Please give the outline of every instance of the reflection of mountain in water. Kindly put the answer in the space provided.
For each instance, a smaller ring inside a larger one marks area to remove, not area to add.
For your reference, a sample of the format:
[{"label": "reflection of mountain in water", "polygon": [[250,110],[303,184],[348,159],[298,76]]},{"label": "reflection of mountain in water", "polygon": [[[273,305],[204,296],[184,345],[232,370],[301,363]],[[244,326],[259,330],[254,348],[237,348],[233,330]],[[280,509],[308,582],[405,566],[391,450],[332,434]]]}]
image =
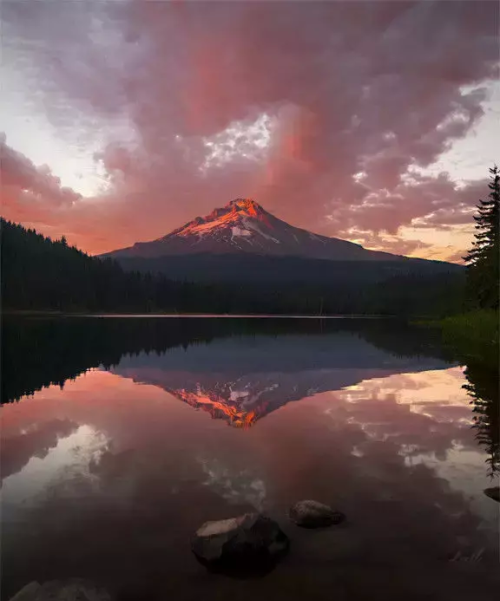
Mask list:
[{"label": "reflection of mountain in water", "polygon": [[304,337],[346,333],[369,341],[372,345],[385,349],[388,354],[403,356],[441,357],[442,353],[439,339],[434,332],[411,327],[395,320],[347,319],[332,320],[310,319],[215,319],[95,318],[67,318],[5,317],[2,324],[1,381],[1,398],[3,403],[15,400],[52,384],[63,385],[66,380],[73,378],[92,367],[117,365],[125,355],[135,355],[144,351],[160,354],[171,348],[207,344],[214,340],[236,338],[242,336],[260,335],[271,341],[279,336],[291,340],[292,335]]},{"label": "reflection of mountain in water", "polygon": [[366,341],[355,332],[338,331],[306,336],[293,334],[274,338],[261,335],[214,340],[211,344],[169,349],[162,356],[143,354],[125,357],[111,371],[139,382],[158,386],[195,408],[207,411],[214,418],[220,418],[237,427],[248,427],[264,416],[291,401],[296,401],[315,394],[354,385],[366,379],[400,373],[447,368],[449,363],[436,358],[394,356]]}]

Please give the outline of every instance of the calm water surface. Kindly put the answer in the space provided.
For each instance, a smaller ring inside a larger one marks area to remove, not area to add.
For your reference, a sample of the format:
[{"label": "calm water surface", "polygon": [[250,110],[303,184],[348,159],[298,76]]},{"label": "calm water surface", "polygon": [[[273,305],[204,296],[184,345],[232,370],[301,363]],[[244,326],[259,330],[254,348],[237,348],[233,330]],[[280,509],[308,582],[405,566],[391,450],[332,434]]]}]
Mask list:
[{"label": "calm water surface", "polygon": [[[3,347],[2,470],[2,544],[3,592],[7,599],[29,581],[71,577],[90,578],[124,599],[351,599],[490,599],[498,583],[498,504],[484,495],[483,490],[498,483],[490,478],[497,465],[487,419],[482,430],[471,428],[473,415],[463,367],[449,361],[434,334],[389,321],[198,319],[22,319],[5,320]],[[278,520],[293,542],[289,556],[266,578],[243,582],[209,574],[192,557],[188,538],[204,521],[234,516],[250,510],[263,510]],[[290,504],[307,497],[326,502],[345,512],[349,520],[340,527],[321,531],[303,531],[288,523],[285,513]]]}]

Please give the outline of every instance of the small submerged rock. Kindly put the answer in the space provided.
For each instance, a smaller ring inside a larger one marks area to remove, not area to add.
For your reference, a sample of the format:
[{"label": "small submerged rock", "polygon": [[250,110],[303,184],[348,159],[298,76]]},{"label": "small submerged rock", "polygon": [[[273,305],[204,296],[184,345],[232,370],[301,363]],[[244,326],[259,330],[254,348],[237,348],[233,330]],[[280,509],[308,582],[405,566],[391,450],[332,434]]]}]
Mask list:
[{"label": "small submerged rock", "polygon": [[192,550],[198,560],[210,570],[242,576],[263,573],[272,569],[280,558],[289,550],[289,540],[276,522],[262,514],[250,513],[241,516],[224,520],[207,522],[198,529],[192,541]]},{"label": "small submerged rock", "polygon": [[341,512],[337,511],[326,505],[313,500],[304,500],[298,502],[290,508],[289,513],[290,520],[299,526],[307,528],[317,528],[326,527],[340,523],[345,519],[345,515]]},{"label": "small submerged rock", "polygon": [[80,579],[73,579],[69,580],[57,580],[51,581],[41,584],[35,581],[26,585],[11,598],[10,601],[111,601],[111,598],[107,591],[98,587],[91,583]]},{"label": "small submerged rock", "polygon": [[498,502],[500,502],[500,487],[491,487],[493,488],[488,488],[484,490],[484,494],[494,500]]}]

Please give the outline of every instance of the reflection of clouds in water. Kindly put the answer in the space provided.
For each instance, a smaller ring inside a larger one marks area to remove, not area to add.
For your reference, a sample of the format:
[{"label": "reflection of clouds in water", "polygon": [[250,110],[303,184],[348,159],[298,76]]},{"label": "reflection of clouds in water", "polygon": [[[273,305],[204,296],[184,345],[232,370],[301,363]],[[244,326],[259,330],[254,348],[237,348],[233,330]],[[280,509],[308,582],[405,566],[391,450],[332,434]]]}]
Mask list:
[{"label": "reflection of clouds in water", "polygon": [[266,495],[266,487],[264,481],[251,474],[250,470],[233,471],[224,466],[221,462],[214,460],[209,461],[198,457],[198,461],[207,477],[202,484],[213,489],[226,500],[231,503],[236,504],[242,503],[249,504],[256,509],[262,510]]},{"label": "reflection of clouds in water", "polygon": [[[389,440],[400,445],[400,455],[409,456],[426,453],[445,461],[447,450],[454,448],[457,443],[470,446],[470,432],[471,416],[467,393],[461,387],[464,377],[461,368],[452,368],[447,370],[433,371],[409,374],[397,374],[388,377],[371,379],[333,393],[337,403],[324,411],[334,419],[343,419],[346,423],[359,427],[367,437],[367,441],[385,441]],[[363,451],[358,448],[358,453]]]},{"label": "reflection of clouds in water", "polygon": [[[450,461],[462,465],[464,474],[474,471],[479,479],[484,476],[484,455],[477,446],[470,425],[470,409],[466,392],[461,389],[464,379],[461,368],[386,376],[361,381],[358,385],[304,399],[261,421],[253,436],[227,431],[215,423],[206,424],[194,411],[178,403],[158,387],[141,385],[115,375],[95,371],[68,383],[62,392],[57,386],[46,390],[43,405],[36,403],[7,407],[12,441],[32,423],[68,419],[74,424],[83,424],[75,434],[105,432],[113,447],[106,445],[104,439],[93,461],[88,460],[78,476],[78,460],[74,458],[67,461],[68,487],[85,486],[118,503],[133,498],[135,492],[163,479],[170,494],[178,494],[183,488],[183,482],[192,478],[227,502],[247,504],[258,509],[270,503],[270,483],[273,498],[285,493],[296,481],[314,485],[296,471],[305,465],[313,481],[319,480],[318,488],[334,474],[342,472],[351,459],[360,458],[350,471],[351,477],[357,469],[366,474],[391,474],[392,466],[410,467],[422,463],[439,476],[441,466]],[[64,471],[52,470],[53,492],[65,496]],[[253,397],[252,390],[238,385],[230,390],[246,402]],[[464,490],[459,481],[463,477],[456,471],[449,474],[454,490]],[[66,435],[57,447],[56,458],[74,439]],[[466,454],[453,452],[460,447],[474,454],[478,460],[464,462]],[[327,461],[328,449],[336,449],[337,462]],[[213,432],[217,433],[215,446],[208,442]],[[30,471],[22,471],[26,480],[31,480]],[[476,485],[479,492],[486,487],[485,483]],[[81,476],[90,470],[91,476]]]},{"label": "reflection of clouds in water", "polygon": [[468,499],[472,510],[477,514],[482,516],[493,528],[498,528],[498,507],[485,495],[481,491],[486,487],[485,472],[485,455],[477,450],[469,450],[460,445],[454,445],[447,453],[447,460],[443,461],[428,455],[421,455],[415,454],[410,460],[408,465],[415,465],[421,462],[434,470],[437,477],[444,479],[449,483],[452,489],[461,491]]},{"label": "reflection of clouds in water", "polygon": [[[248,431],[235,430],[216,420],[208,420],[160,388],[141,384],[108,373],[94,372],[67,384],[63,391],[55,387],[46,390],[43,404],[33,402],[7,407],[12,439],[32,422],[44,423],[64,418],[75,424],[90,424],[74,432],[88,435],[81,443],[65,434],[66,462],[52,473],[52,479],[35,501],[35,511],[16,520],[3,512],[10,547],[19,546],[19,564],[26,561],[24,549],[31,543],[31,532],[39,532],[31,562],[36,565],[48,546],[64,548],[67,532],[73,533],[71,540],[82,540],[93,527],[86,544],[96,558],[111,537],[117,547],[134,535],[138,544],[126,545],[138,564],[159,556],[155,543],[143,558],[142,541],[159,536],[172,555],[178,553],[178,539],[163,534],[174,530],[185,538],[202,522],[252,509],[276,511],[301,498],[316,498],[344,509],[362,529],[368,555],[375,557],[423,554],[445,558],[485,547],[479,527],[496,532],[495,522],[470,499],[457,471],[439,472],[450,462],[461,466],[465,474],[476,469],[473,494],[480,496],[487,484],[480,481],[485,469],[475,467],[466,454],[454,453],[454,440],[471,450],[475,440],[471,429],[456,421],[458,416],[450,410],[461,406],[463,376],[459,370],[454,374],[405,374],[362,381],[358,387],[320,394],[282,408],[261,420],[258,426]],[[253,389],[235,385],[231,391],[250,393],[244,400],[251,398]],[[414,410],[410,402],[426,404],[426,414]],[[270,380],[259,380],[257,390],[270,385]],[[464,544],[456,542],[457,534],[466,537]],[[94,447],[95,455],[82,460]],[[101,447],[98,433],[105,433]],[[441,451],[447,461],[439,461]]]},{"label": "reflection of clouds in water", "polygon": [[425,413],[437,406],[460,406],[469,408],[469,398],[466,392],[461,387],[464,381],[463,370],[460,366],[443,370],[439,370],[402,374],[396,374],[379,378],[372,378],[346,388],[339,392],[335,392],[336,396],[342,395],[343,399],[353,402],[369,398],[393,397],[396,402],[403,404],[410,404],[412,411]]},{"label": "reflection of clouds in water", "polygon": [[37,504],[41,497],[48,496],[54,493],[57,486],[57,493],[66,496],[81,495],[80,484],[92,484],[93,478],[89,470],[89,465],[100,457],[106,447],[107,439],[100,433],[87,425],[82,425],[73,433],[58,440],[56,446],[50,449],[43,458],[33,456],[20,471],[6,478],[3,483],[2,492],[2,504],[4,508],[11,506],[19,507]]},{"label": "reflection of clouds in water", "polygon": [[51,449],[55,448],[60,440],[68,437],[78,429],[78,424],[67,419],[56,418],[40,423],[35,422],[23,427],[18,428],[13,431],[3,427],[2,436],[1,471],[2,481],[11,475],[18,472],[34,457],[44,459]]},{"label": "reflection of clouds in water", "polygon": [[472,504],[476,512],[493,525],[495,518],[493,504],[488,504],[481,492],[485,485],[485,454],[478,448],[471,431],[471,413],[468,394],[462,387],[464,376],[462,367],[445,370],[406,374],[397,374],[388,377],[363,381],[356,385],[332,393],[336,401],[323,412],[336,422],[343,422],[353,428],[358,428],[366,438],[354,446],[350,455],[369,458],[382,452],[382,445],[389,445],[409,468],[422,465],[433,470],[436,476],[448,482],[451,488],[464,494]]}]

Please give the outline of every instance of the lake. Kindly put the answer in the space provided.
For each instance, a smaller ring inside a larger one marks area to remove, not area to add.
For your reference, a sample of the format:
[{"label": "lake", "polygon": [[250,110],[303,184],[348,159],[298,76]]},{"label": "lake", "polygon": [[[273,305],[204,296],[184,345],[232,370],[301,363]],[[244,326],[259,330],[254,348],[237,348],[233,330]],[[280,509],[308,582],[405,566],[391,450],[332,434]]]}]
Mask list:
[{"label": "lake", "polygon": [[[470,365],[467,372],[443,349],[436,331],[416,328],[395,320],[323,319],[29,318],[4,318],[2,365],[2,593],[6,600],[28,582],[81,576],[103,585],[120,599],[346,599],[491,599],[498,585],[498,504],[482,491],[497,484],[498,426],[491,422],[491,405],[472,398],[464,383],[480,394],[497,386]],[[278,521],[291,540],[290,554],[266,577],[243,581],[207,572],[192,556],[189,538],[204,521],[235,516],[254,510],[263,511]],[[312,498],[342,510],[348,518],[343,524],[324,530],[303,530],[290,523],[285,513],[293,502]]]}]

